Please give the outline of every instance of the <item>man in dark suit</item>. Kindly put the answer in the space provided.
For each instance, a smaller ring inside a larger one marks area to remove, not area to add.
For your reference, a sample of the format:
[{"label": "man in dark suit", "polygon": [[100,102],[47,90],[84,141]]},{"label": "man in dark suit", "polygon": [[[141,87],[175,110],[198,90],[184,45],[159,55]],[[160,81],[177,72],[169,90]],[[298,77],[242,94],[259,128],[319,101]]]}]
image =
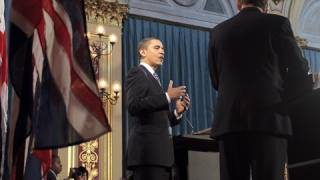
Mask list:
[{"label": "man in dark suit", "polygon": [[240,11],[237,15],[213,28],[210,33],[209,56],[208,63],[213,86],[218,92],[217,102],[212,130],[212,136],[219,140],[221,179],[226,180],[249,180],[251,175],[253,180],[283,180],[287,175],[286,163],[287,159],[287,139],[292,133],[291,122],[286,112],[285,106],[278,106],[282,103],[289,101],[308,89],[305,85],[311,84],[308,75],[308,66],[295,41],[289,20],[282,16],[266,14],[267,0],[237,0],[237,6]]},{"label": "man in dark suit", "polygon": [[62,165],[60,159],[60,157],[59,156],[54,154],[53,156],[52,154],[52,161],[51,166],[47,174],[47,180],[57,180],[57,176],[62,170]]},{"label": "man in dark suit", "polygon": [[[171,80],[166,93],[163,89],[155,70],[161,66],[164,60],[164,49],[160,40],[156,38],[146,38],[141,41],[138,46],[138,53],[140,57],[140,65],[131,69],[127,75],[126,86],[126,96],[128,111],[131,116],[130,123],[131,121],[130,133],[128,142],[127,157],[127,165],[129,169],[133,171],[133,180],[169,180],[172,165],[174,161],[173,154],[173,144],[169,135],[170,131],[169,127],[178,124],[181,120],[182,115],[189,105],[190,100],[186,93],[186,86],[173,87],[173,83]],[[171,111],[169,105],[175,101],[175,110]]]}]

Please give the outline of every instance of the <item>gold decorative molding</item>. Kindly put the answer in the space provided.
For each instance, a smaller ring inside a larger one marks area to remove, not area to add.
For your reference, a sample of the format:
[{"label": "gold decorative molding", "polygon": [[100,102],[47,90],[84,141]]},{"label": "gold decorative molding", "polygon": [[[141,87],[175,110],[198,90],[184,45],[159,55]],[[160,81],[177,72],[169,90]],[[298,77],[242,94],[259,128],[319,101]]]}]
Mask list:
[{"label": "gold decorative molding", "polygon": [[268,3],[268,13],[280,15],[285,16],[285,2],[282,0],[272,0],[272,1],[270,0]]},{"label": "gold decorative molding", "polygon": [[98,164],[99,156],[97,152],[98,151],[98,147],[99,145],[98,140],[94,140],[84,143],[80,144],[81,150],[80,148],[79,158],[81,165],[85,167],[88,171],[88,180],[92,180],[99,175],[98,168]]},{"label": "gold decorative molding", "polygon": [[89,22],[101,24],[106,24],[116,26],[122,26],[122,22],[124,18],[126,18],[128,11],[128,5],[126,4],[120,4],[117,0],[114,2],[110,2],[103,0],[85,0],[85,9],[86,17],[88,21]]},{"label": "gold decorative molding", "polygon": [[284,166],[284,170],[283,174],[284,180],[288,180],[289,179],[288,176],[289,175],[288,170],[288,166],[287,161]]},{"label": "gold decorative molding", "polygon": [[297,36],[295,37],[296,41],[300,47],[307,47],[308,43],[307,39],[303,38],[299,36]]},{"label": "gold decorative molding", "polygon": [[279,3],[281,3],[279,2],[284,0],[272,0],[274,4],[278,5],[277,4]]}]

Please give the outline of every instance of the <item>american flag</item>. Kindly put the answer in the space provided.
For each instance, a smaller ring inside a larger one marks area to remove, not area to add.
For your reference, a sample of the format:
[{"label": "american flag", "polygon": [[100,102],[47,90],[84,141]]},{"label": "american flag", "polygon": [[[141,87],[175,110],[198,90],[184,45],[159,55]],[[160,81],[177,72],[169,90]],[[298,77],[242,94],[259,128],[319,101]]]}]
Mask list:
[{"label": "american flag", "polygon": [[9,57],[9,73],[13,88],[13,101],[10,132],[9,148],[12,147],[9,152],[12,153],[9,163],[14,164],[17,160],[16,156],[23,147],[23,142],[26,136],[30,134],[34,137],[34,149],[58,148],[80,143],[97,138],[99,136],[111,130],[101,103],[91,63],[88,45],[88,40],[86,36],[86,25],[84,13],[84,5],[83,0],[12,0]]},{"label": "american flag", "polygon": [[25,167],[24,180],[47,180],[46,175],[50,168],[52,163],[52,151],[50,150],[35,150],[28,156],[27,161]]},{"label": "american flag", "polygon": [[0,153],[1,151],[0,158],[0,178],[3,171],[3,168],[5,153],[6,131],[7,133],[7,121],[8,99],[8,75],[7,73],[8,71],[6,51],[6,38],[5,19],[4,15],[5,9],[5,5],[4,0],[0,0],[0,116],[1,122],[0,120],[1,128],[1,148]]}]

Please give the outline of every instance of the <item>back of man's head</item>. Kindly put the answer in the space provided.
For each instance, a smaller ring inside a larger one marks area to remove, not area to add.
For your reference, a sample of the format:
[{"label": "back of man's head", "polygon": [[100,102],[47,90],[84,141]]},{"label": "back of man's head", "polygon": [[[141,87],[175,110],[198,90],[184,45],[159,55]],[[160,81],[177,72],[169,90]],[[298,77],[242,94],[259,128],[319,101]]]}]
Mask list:
[{"label": "back of man's head", "polygon": [[256,7],[258,7],[264,10],[267,8],[268,0],[239,0],[241,4],[248,5],[252,5]]}]

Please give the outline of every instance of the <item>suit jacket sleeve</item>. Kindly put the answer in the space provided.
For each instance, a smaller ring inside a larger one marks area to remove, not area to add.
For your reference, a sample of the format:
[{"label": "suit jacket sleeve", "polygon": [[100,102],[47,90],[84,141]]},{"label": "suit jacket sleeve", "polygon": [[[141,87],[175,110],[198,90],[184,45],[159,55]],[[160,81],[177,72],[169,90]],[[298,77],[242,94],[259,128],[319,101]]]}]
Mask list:
[{"label": "suit jacket sleeve", "polygon": [[181,119],[176,119],[176,115],[175,117],[174,111],[170,111],[168,115],[169,121],[170,121],[170,125],[171,127],[175,126],[181,122],[182,121],[182,117]]},{"label": "suit jacket sleeve", "polygon": [[208,52],[208,64],[209,72],[211,79],[212,84],[215,89],[218,90],[219,86],[219,80],[217,64],[215,54],[214,39],[213,35],[214,33],[213,29],[210,33],[209,45]]},{"label": "suit jacket sleeve", "polygon": [[308,69],[309,71],[308,62],[303,58],[301,50],[297,44],[293,34],[289,20],[285,18],[281,25],[280,31],[275,31],[276,33],[273,40],[274,48],[279,59],[282,75],[284,78],[285,84],[284,89],[285,87],[285,99],[289,100],[307,91],[311,90],[313,85],[311,76],[308,76]]},{"label": "suit jacket sleeve", "polygon": [[163,110],[169,110],[169,105],[166,96],[164,92],[155,93],[151,93],[152,89],[150,87],[150,81],[144,72],[138,69],[139,68],[134,68],[128,73],[126,86],[126,93],[127,91],[126,97],[128,106],[128,110],[131,115],[137,115],[142,114],[148,112],[153,112]]}]

